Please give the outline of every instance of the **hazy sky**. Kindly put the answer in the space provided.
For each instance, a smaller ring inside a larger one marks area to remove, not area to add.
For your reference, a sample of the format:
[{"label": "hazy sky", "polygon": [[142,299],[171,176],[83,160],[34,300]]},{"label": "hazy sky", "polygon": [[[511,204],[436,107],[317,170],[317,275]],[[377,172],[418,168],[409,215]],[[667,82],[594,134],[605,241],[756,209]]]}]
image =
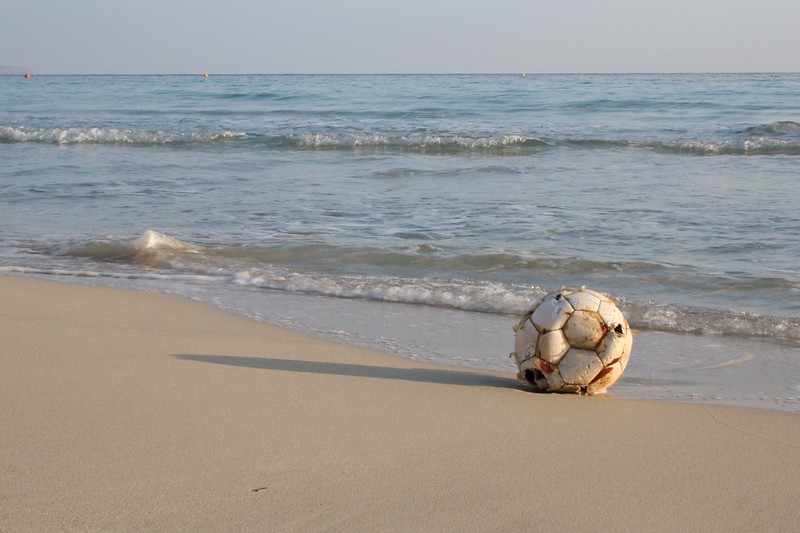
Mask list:
[{"label": "hazy sky", "polygon": [[591,72],[699,72],[800,71],[800,0],[213,0],[0,0],[0,65],[22,65],[37,73],[308,73]]}]

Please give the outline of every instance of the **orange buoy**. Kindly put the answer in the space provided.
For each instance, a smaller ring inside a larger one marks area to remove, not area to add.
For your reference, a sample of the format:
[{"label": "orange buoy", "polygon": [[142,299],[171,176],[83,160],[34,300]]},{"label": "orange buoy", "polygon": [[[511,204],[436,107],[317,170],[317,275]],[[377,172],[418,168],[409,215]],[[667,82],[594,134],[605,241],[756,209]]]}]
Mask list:
[{"label": "orange buoy", "polygon": [[25,73],[24,77],[27,79],[31,78],[31,74],[29,73]]}]

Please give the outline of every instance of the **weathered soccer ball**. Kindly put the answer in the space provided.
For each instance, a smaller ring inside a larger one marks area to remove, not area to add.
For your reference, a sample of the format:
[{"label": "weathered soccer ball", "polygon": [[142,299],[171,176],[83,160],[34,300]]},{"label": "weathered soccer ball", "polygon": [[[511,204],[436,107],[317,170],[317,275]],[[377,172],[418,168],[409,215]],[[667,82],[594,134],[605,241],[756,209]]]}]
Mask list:
[{"label": "weathered soccer ball", "polygon": [[597,292],[583,288],[576,290],[563,289],[542,298],[533,304],[514,327],[515,335],[515,350],[512,354],[519,369],[518,378],[539,390],[591,394],[602,392],[616,382],[626,368],[632,347],[632,334],[630,326],[613,300]]}]

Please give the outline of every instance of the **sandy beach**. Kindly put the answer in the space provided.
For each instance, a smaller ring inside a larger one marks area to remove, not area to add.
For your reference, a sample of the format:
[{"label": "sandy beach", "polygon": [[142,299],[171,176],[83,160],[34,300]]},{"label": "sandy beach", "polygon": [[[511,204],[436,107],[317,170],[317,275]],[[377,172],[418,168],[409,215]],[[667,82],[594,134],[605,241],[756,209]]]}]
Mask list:
[{"label": "sandy beach", "polygon": [[433,366],[349,346],[332,344],[168,296],[0,277],[0,531],[567,531],[791,531],[800,523],[800,416],[774,411],[625,400],[607,396],[587,397],[535,394],[520,387],[512,375]]}]

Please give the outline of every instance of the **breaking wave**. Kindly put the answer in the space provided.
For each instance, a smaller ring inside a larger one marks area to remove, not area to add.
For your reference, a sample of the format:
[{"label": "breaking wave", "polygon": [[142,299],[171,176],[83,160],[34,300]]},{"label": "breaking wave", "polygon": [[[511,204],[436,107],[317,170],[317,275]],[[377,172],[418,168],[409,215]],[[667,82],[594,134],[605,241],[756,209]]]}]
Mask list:
[{"label": "breaking wave", "polygon": [[194,132],[184,133],[155,131],[151,132],[119,129],[99,128],[33,128],[0,126],[0,142],[10,143],[19,142],[32,142],[56,144],[114,144],[147,145],[184,144],[206,143],[241,138],[247,134],[233,131],[224,131],[213,133],[198,133]]},{"label": "breaking wave", "polygon": [[[547,289],[537,285],[471,278],[468,273],[460,278],[431,275],[401,275],[354,273],[359,265],[415,264],[422,260],[426,270],[435,271],[439,266],[448,271],[491,270],[492,265],[517,263],[517,267],[529,273],[532,280],[537,278],[536,272],[573,267],[579,272],[606,268],[610,270],[640,269],[651,272],[661,267],[647,264],[615,265],[581,262],[571,259],[523,259],[516,256],[499,254],[492,257],[426,257],[424,253],[394,253],[381,255],[378,250],[346,251],[327,246],[303,246],[287,249],[203,246],[194,245],[165,234],[149,230],[133,239],[99,239],[35,248],[30,252],[60,257],[71,257],[95,262],[97,268],[71,270],[67,268],[42,269],[10,266],[0,267],[0,272],[80,277],[102,277],[175,281],[191,283],[221,283],[244,288],[263,289],[332,297],[440,307],[476,312],[510,315],[519,315],[536,299],[546,294]],[[658,302],[641,302],[620,298],[620,305],[635,329],[681,333],[737,336],[770,337],[800,344],[800,320],[796,317],[774,317],[730,310],[722,310]],[[108,268],[109,263],[121,264],[121,269]],[[345,268],[330,268],[338,263]],[[374,272],[375,268],[367,268],[364,272]]]},{"label": "breaking wave", "polygon": [[0,126],[0,143],[20,143],[29,142],[64,145],[83,144],[109,144],[138,146],[157,145],[183,145],[234,142],[236,146],[281,150],[314,151],[350,151],[380,153],[409,153],[432,154],[480,153],[491,155],[528,155],[552,148],[593,149],[645,149],[675,154],[700,155],[800,155],[800,124],[788,120],[736,130],[716,138],[668,139],[653,140],[630,138],[586,138],[554,135],[498,134],[479,136],[426,134],[392,135],[381,133],[348,134],[308,132],[273,135],[227,130],[215,132],[171,132],[100,128],[36,128]]},{"label": "breaking wave", "polygon": [[507,135],[476,137],[453,135],[449,136],[435,135],[402,136],[374,135],[346,135],[310,134],[294,134],[286,136],[283,141],[287,147],[298,149],[327,150],[359,150],[369,149],[390,151],[432,153],[482,152],[487,153],[516,153],[535,150],[555,146],[555,142],[541,138],[521,135]]},{"label": "breaking wave", "polygon": [[800,124],[792,122],[779,122],[752,128],[739,132],[734,132],[726,137],[703,139],[647,140],[631,138],[577,138],[568,136],[499,135],[488,136],[426,135],[393,136],[380,134],[364,135],[320,134],[315,133],[293,134],[271,139],[261,139],[265,143],[296,150],[333,151],[338,150],[384,152],[407,152],[435,154],[460,153],[479,153],[501,155],[529,155],[543,150],[555,148],[600,149],[644,149],[680,155],[800,155]]},{"label": "breaking wave", "polygon": [[370,270],[375,266],[401,269],[408,267],[430,271],[473,273],[531,273],[556,270],[562,273],[599,272],[618,272],[636,270],[662,270],[668,268],[657,264],[619,261],[607,262],[555,257],[526,257],[509,253],[465,254],[448,255],[432,245],[412,245],[405,251],[370,248],[345,248],[324,244],[312,244],[292,246],[198,246],[152,230],[148,230],[136,238],[94,239],[38,248],[38,253],[114,262],[123,262],[158,267],[169,267],[193,265],[199,269],[237,265],[245,267],[268,264],[294,268],[299,267],[352,269],[365,267]]},{"label": "breaking wave", "polygon": [[552,142],[534,137],[514,135],[487,136],[483,137],[427,135],[423,136],[393,136],[381,134],[338,134],[302,133],[271,136],[260,134],[232,131],[223,131],[215,133],[143,131],[96,128],[33,128],[0,126],[0,142],[11,143],[22,143],[27,142],[68,145],[73,144],[167,145],[214,143],[221,141],[238,141],[242,146],[272,149],[307,150],[321,151],[330,150],[363,150],[431,153],[464,152],[513,152],[554,146]]},{"label": "breaking wave", "polygon": [[761,137],[765,136],[790,137],[800,138],[800,123],[789,121],[779,121],[768,124],[746,128],[742,133],[751,136],[756,136]]},{"label": "breaking wave", "polygon": [[715,138],[704,138],[661,140],[611,139],[567,139],[567,143],[576,146],[588,148],[643,148],[666,153],[677,154],[713,156],[718,155],[800,155],[800,124],[790,121],[781,121],[773,123],[750,127],[742,130],[735,130]]},{"label": "breaking wave", "polygon": [[140,236],[133,239],[116,239],[94,240],[67,244],[50,248],[47,252],[54,255],[60,255],[108,261],[128,262],[155,267],[173,267],[173,261],[187,254],[200,254],[200,249],[168,235],[151,230],[147,230]]}]

